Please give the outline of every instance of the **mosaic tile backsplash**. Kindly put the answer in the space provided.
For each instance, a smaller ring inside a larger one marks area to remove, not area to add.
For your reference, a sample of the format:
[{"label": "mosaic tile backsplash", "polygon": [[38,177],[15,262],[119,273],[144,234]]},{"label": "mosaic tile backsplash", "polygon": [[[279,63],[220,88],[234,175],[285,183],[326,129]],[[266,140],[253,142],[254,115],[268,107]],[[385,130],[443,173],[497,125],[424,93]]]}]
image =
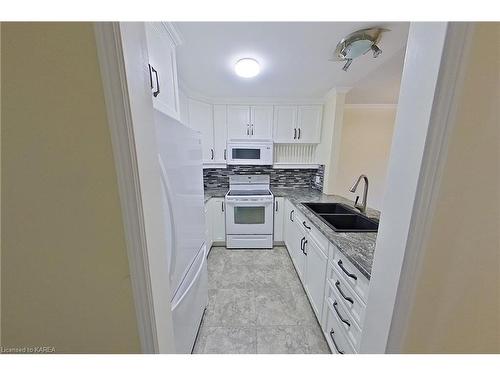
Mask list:
[{"label": "mosaic tile backsplash", "polygon": [[[313,188],[322,191],[323,187],[324,171],[324,166],[322,165],[317,169],[274,169],[269,166],[239,166],[231,165],[224,169],[219,169],[211,168],[203,170],[204,185],[205,189],[214,188],[229,188],[229,175],[259,174],[265,174],[270,176],[270,182],[272,187],[288,187]],[[319,183],[316,182],[316,176],[319,176]]]}]

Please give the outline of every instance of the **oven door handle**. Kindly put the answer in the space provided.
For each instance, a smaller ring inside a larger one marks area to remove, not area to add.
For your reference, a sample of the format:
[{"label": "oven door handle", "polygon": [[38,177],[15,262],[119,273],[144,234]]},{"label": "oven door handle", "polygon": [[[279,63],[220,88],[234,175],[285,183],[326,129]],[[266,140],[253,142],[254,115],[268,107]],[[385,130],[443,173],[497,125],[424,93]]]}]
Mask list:
[{"label": "oven door handle", "polygon": [[243,206],[248,207],[248,206],[252,207],[256,207],[265,206],[265,207],[269,206],[273,206],[273,202],[271,201],[267,202],[251,201],[226,201],[226,206],[229,207]]}]

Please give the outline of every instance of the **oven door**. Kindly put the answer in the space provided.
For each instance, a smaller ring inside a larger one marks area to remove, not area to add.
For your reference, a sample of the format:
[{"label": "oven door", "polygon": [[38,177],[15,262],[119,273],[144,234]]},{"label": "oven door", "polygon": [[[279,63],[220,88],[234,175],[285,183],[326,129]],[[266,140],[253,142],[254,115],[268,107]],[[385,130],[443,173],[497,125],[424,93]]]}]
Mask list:
[{"label": "oven door", "polygon": [[237,201],[226,200],[226,233],[231,235],[240,234],[266,234],[268,235],[273,233],[273,200],[262,201],[243,198]]}]

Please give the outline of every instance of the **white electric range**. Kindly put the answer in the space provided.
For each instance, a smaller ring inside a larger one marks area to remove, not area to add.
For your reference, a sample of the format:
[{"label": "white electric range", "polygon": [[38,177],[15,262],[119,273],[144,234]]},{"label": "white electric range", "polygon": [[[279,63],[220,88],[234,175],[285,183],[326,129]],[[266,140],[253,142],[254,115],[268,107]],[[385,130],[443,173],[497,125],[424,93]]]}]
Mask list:
[{"label": "white electric range", "polygon": [[270,189],[270,177],[267,175],[237,175],[229,177],[229,190],[225,197],[226,233],[226,247],[231,249],[254,248],[271,249],[273,246],[273,209],[274,197]]}]

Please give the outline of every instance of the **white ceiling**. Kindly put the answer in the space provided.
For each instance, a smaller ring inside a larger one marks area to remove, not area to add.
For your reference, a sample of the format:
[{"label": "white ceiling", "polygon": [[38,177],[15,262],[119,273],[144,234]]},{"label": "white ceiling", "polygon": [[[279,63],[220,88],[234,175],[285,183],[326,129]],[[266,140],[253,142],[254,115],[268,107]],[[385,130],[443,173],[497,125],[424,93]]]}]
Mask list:
[{"label": "white ceiling", "polygon": [[[182,35],[183,43],[178,48],[178,66],[180,81],[189,89],[209,97],[265,97],[296,98],[320,98],[333,87],[353,87],[352,91],[348,94],[348,103],[394,103],[397,98],[409,23],[297,22],[179,22],[174,24]],[[344,36],[356,30],[374,26],[382,26],[393,30],[384,34],[379,45],[383,52],[376,60],[369,53],[355,60],[347,73],[341,70],[343,62],[333,62],[329,60],[336,45]],[[262,69],[261,74],[254,78],[247,79],[236,76],[233,69],[235,61],[244,57],[252,57],[259,61]]]}]

